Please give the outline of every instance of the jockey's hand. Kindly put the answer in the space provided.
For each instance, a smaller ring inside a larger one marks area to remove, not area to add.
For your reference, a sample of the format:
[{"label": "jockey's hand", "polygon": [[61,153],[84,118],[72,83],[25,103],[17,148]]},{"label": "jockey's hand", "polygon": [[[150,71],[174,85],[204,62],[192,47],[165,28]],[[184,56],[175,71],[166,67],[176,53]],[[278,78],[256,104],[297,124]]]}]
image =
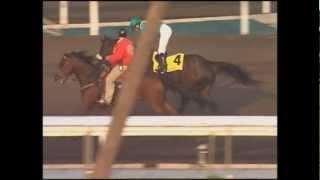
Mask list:
[{"label": "jockey's hand", "polygon": [[103,60],[102,56],[99,55],[101,54],[96,54],[96,59],[101,60]]}]

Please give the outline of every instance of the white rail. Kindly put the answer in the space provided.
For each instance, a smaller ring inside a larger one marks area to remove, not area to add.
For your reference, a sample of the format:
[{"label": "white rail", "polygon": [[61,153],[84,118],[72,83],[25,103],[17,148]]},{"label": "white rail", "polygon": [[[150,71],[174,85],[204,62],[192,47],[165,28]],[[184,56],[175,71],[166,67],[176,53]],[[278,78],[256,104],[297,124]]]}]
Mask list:
[{"label": "white rail", "polygon": [[[181,126],[222,126],[235,125],[233,126],[242,125],[274,126],[278,125],[277,124],[277,116],[130,116],[127,122],[128,126]],[[59,126],[61,125],[66,126],[74,125],[79,126],[104,126],[108,125],[111,121],[112,116],[43,116],[43,126]]]},{"label": "white rail", "polygon": [[[128,119],[126,128],[123,135],[126,136],[192,136],[206,136],[210,135],[231,136],[277,136],[277,118],[274,116],[133,116]],[[105,116],[89,116],[85,117],[69,116],[45,116],[43,119],[43,132],[44,136],[84,136],[88,134],[95,136],[103,136],[108,131],[108,127],[111,121],[111,117]]]},{"label": "white rail", "polygon": [[[205,162],[204,153],[209,153],[208,157],[214,157],[215,151],[215,136],[225,136],[225,163],[229,165],[232,161],[232,136],[277,136],[277,116],[131,116],[127,121],[127,123],[123,133],[124,136],[209,136],[208,145],[201,145],[202,148],[198,147],[199,152],[199,162]],[[43,136],[48,137],[57,136],[55,137],[68,136],[82,136],[84,141],[83,146],[83,152],[84,165],[92,162],[93,151],[92,136],[98,136],[100,144],[105,141],[105,135],[112,120],[110,116],[43,116]],[[214,159],[210,158],[208,160],[213,164]]]}]

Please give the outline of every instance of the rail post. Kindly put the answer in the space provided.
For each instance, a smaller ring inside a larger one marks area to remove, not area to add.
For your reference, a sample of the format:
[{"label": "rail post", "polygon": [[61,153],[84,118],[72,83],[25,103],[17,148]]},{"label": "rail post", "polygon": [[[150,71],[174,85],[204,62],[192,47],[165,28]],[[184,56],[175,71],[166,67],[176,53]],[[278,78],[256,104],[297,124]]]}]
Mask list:
[{"label": "rail post", "polygon": [[271,11],[271,1],[262,1],[262,13],[270,13]]},{"label": "rail post", "polygon": [[89,11],[90,27],[90,35],[98,35],[99,33],[99,14],[98,1],[89,1]]},{"label": "rail post", "polygon": [[230,135],[225,137],[224,152],[224,163],[227,164],[231,164],[232,162],[232,136]]},{"label": "rail post", "polygon": [[208,148],[207,144],[201,144],[197,147],[198,155],[198,163],[201,167],[202,166],[206,164],[207,164],[207,160]]},{"label": "rail post", "polygon": [[85,173],[87,174],[91,173],[90,164],[94,163],[93,162],[93,136],[91,134],[91,130],[88,130],[84,137],[83,135],[82,148],[82,156],[84,167]]},{"label": "rail post", "polygon": [[213,163],[215,162],[215,158],[216,146],[215,148],[216,142],[216,137],[213,135],[209,135],[208,138],[208,161],[209,163]]},{"label": "rail post", "polygon": [[249,34],[249,2],[247,1],[240,1],[240,33],[241,35],[245,35]]},{"label": "rail post", "polygon": [[59,24],[65,25],[68,24],[68,1],[60,1],[59,4]]}]

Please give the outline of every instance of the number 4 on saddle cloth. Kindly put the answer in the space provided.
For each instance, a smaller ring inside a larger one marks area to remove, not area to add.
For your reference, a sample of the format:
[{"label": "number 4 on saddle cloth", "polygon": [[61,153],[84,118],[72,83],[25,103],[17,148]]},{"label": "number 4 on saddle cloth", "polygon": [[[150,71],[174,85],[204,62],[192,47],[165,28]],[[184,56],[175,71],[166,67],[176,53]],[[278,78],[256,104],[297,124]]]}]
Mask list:
[{"label": "number 4 on saddle cloth", "polygon": [[[184,56],[184,54],[182,53],[177,53],[177,54],[169,56],[166,58],[167,66],[167,70],[166,72],[180,71],[183,70]],[[156,59],[155,57],[157,54],[157,52],[154,52],[152,57],[153,63],[153,71],[156,72],[157,72],[159,68],[159,64]]]}]

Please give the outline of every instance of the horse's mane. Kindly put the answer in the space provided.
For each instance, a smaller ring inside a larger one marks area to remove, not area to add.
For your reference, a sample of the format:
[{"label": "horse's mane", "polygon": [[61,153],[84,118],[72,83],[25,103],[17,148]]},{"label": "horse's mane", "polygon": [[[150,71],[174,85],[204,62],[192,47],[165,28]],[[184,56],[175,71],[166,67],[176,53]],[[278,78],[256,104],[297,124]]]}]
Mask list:
[{"label": "horse's mane", "polygon": [[76,57],[80,60],[87,61],[85,62],[91,63],[94,59],[95,61],[95,57],[91,55],[88,55],[88,52],[84,50],[80,50],[82,51],[73,51],[70,53],[68,53],[72,56],[75,56]]},{"label": "horse's mane", "polygon": [[98,68],[94,65],[94,61],[96,61],[96,59],[93,55],[89,55],[87,51],[83,50],[79,51],[73,51],[67,54],[70,56],[74,57],[78,60],[82,62],[90,65],[94,67],[94,68]]}]

